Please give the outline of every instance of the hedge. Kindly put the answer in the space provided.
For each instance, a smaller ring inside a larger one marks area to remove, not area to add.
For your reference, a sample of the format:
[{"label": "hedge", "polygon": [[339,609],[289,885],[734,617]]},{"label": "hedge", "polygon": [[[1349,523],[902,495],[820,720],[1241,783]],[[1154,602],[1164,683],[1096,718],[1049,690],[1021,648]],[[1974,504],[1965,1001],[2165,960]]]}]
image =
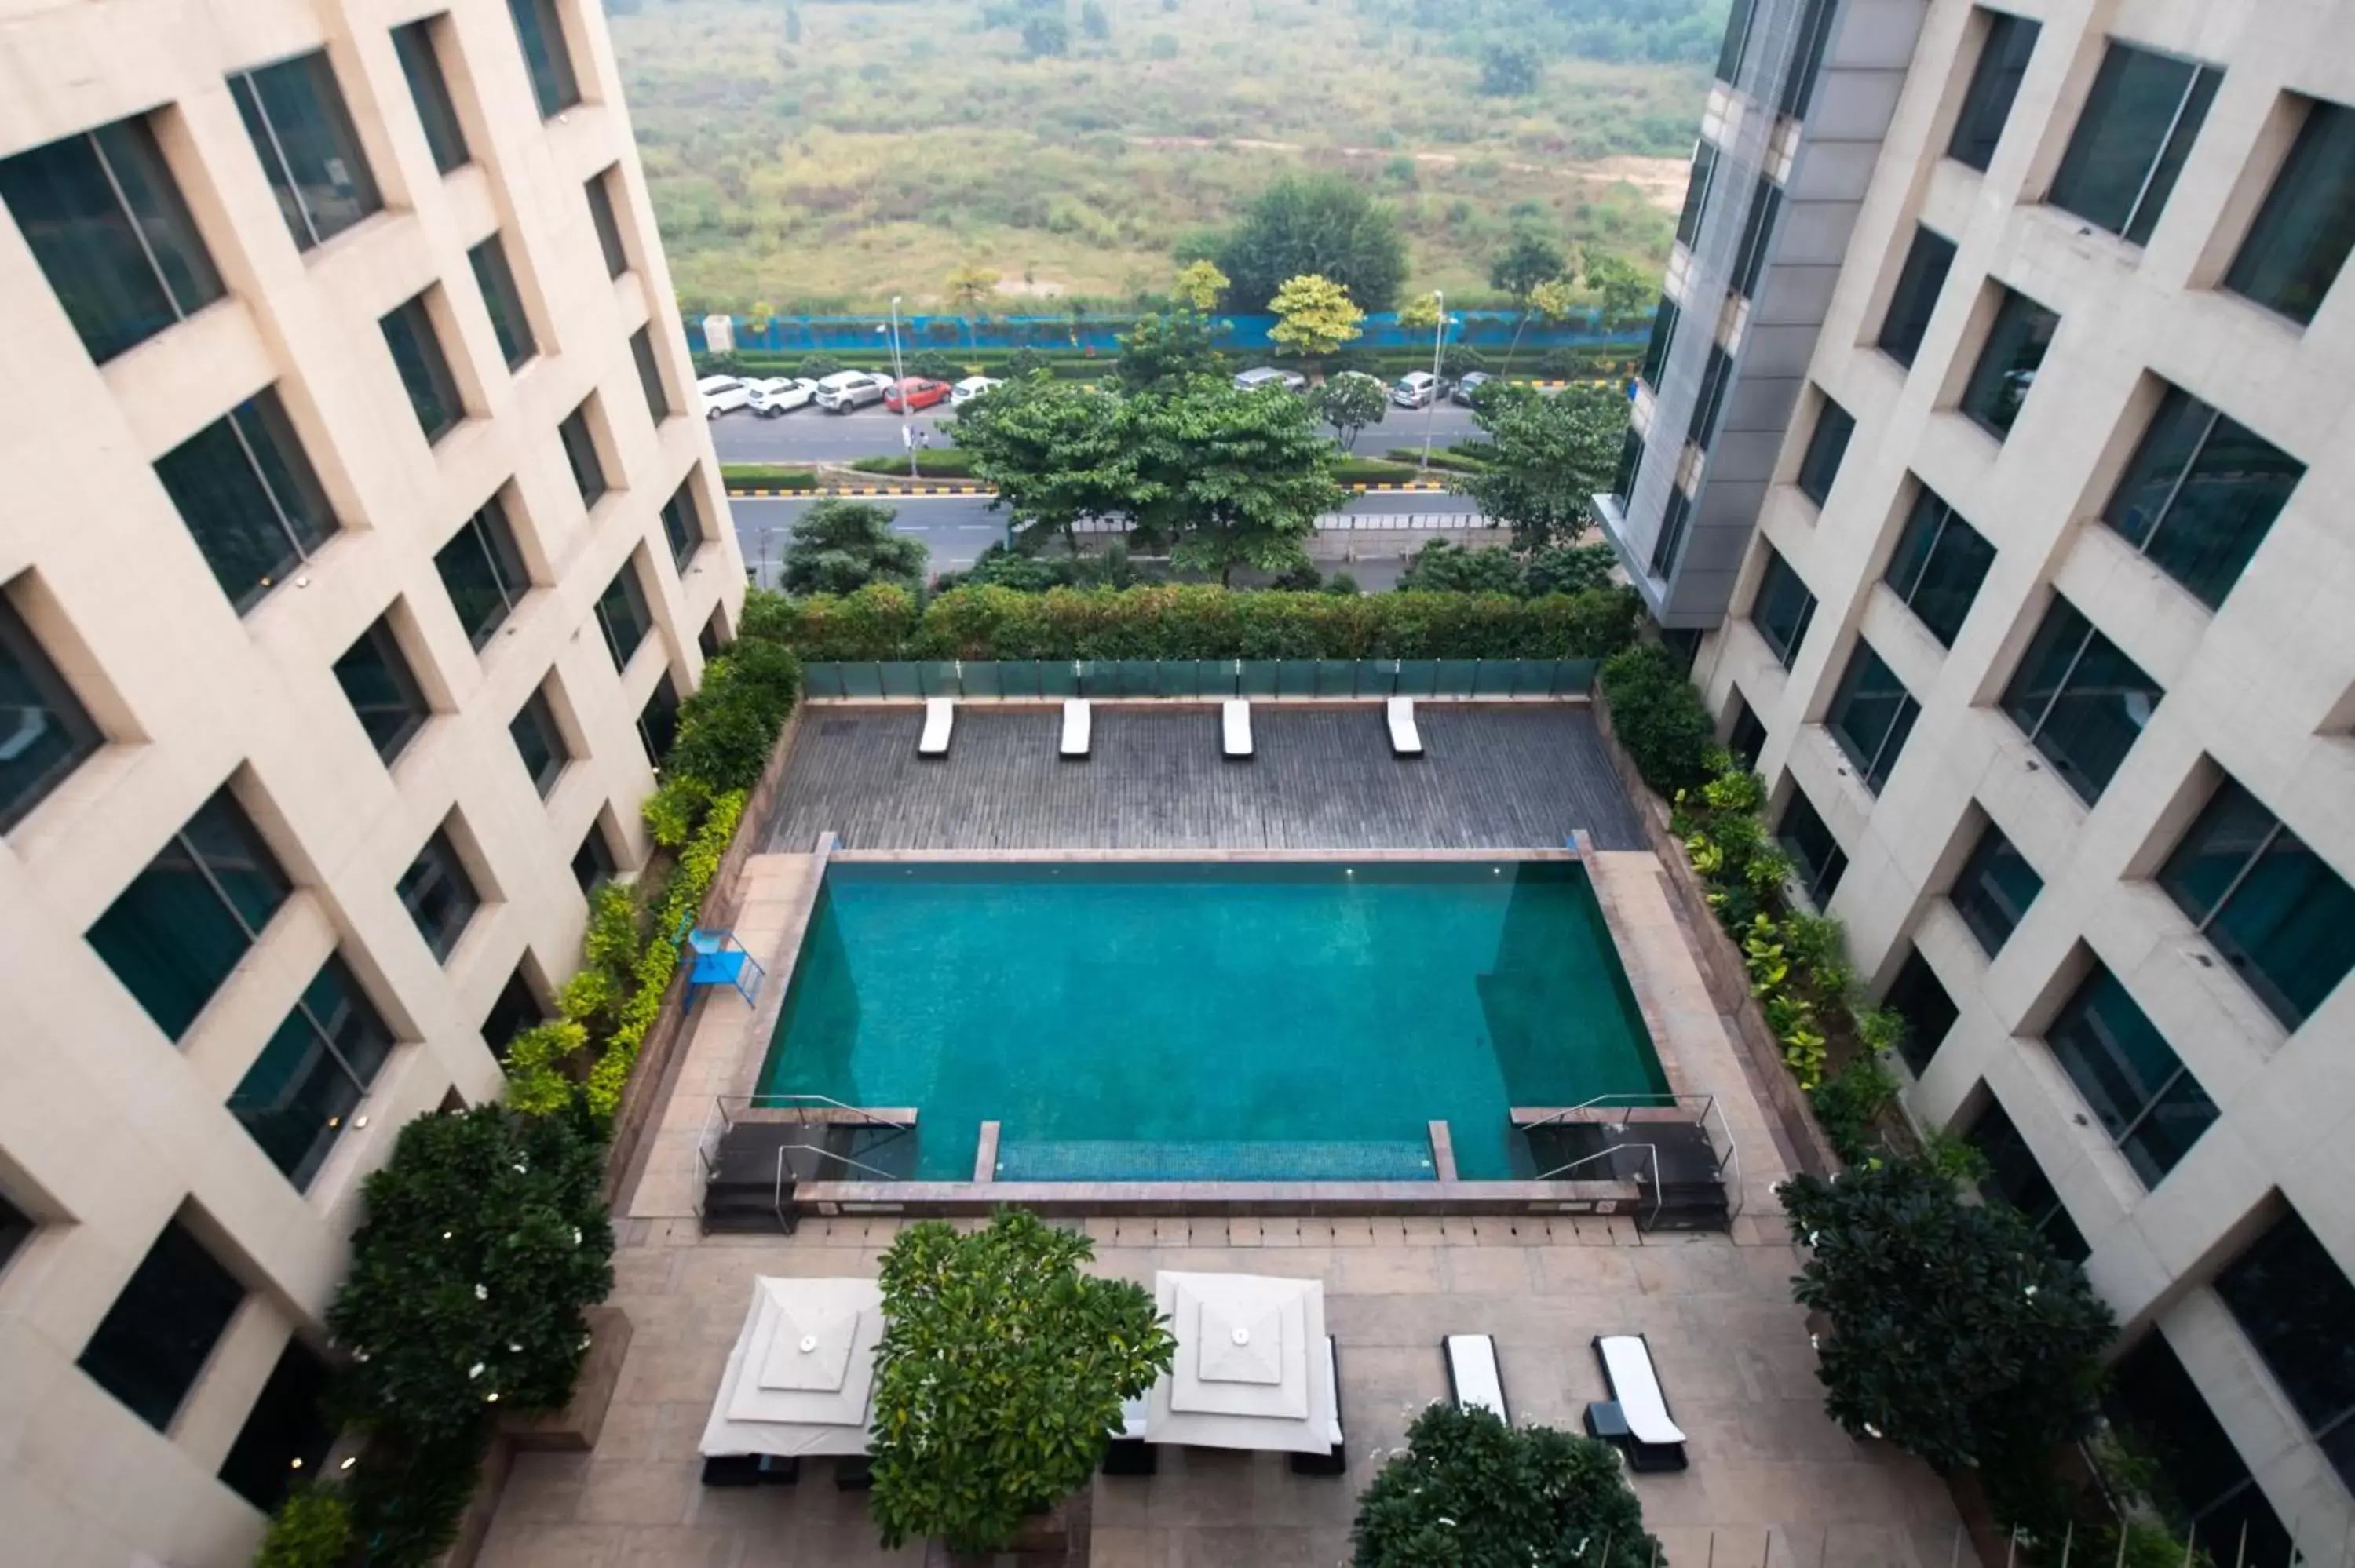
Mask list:
[{"label": "hedge", "polygon": [[818,483],[816,474],[808,468],[770,464],[744,463],[722,463],[721,470],[723,486],[730,489],[752,488],[795,490],[815,489]]},{"label": "hedge", "polygon": [[1680,791],[1700,787],[1712,777],[1710,754],[1715,744],[1713,721],[1694,687],[1671,654],[1657,646],[1627,647],[1606,661],[1600,673],[1600,683],[1610,710],[1613,729],[1647,784],[1664,797],[1674,800]]},{"label": "hedge", "polygon": [[[960,450],[921,450],[916,454],[919,477],[960,479],[972,477],[972,454]],[[855,460],[848,466],[857,471],[886,476],[906,476],[909,465],[905,454],[865,457]]]}]

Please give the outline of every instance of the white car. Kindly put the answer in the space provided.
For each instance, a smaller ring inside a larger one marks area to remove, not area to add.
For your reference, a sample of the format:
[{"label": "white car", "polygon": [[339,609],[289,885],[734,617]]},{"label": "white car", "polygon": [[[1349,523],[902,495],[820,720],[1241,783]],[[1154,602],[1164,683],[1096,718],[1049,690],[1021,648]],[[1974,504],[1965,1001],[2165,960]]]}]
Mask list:
[{"label": "white car", "polygon": [[889,378],[855,371],[841,371],[817,381],[814,399],[820,408],[836,414],[847,414],[869,403],[880,403],[890,385]]},{"label": "white car", "polygon": [[728,412],[747,407],[751,399],[751,388],[741,380],[732,376],[716,375],[700,378],[697,384],[697,392],[707,418],[716,418]]},{"label": "white car", "polygon": [[1000,380],[980,376],[975,376],[955,383],[952,388],[950,401],[952,408],[961,408],[1002,384]]},{"label": "white car", "polygon": [[1233,384],[1240,389],[1251,391],[1270,384],[1277,384],[1295,393],[1305,391],[1307,386],[1306,376],[1297,372],[1286,371],[1273,367],[1263,366],[1245,370],[1233,376]]},{"label": "white car", "polygon": [[1428,407],[1446,396],[1446,383],[1428,372],[1416,371],[1404,375],[1391,389],[1391,400],[1397,406],[1410,409]]},{"label": "white car", "polygon": [[750,382],[750,408],[755,415],[766,418],[777,418],[786,412],[807,406],[814,400],[819,384],[815,379],[777,377]]}]

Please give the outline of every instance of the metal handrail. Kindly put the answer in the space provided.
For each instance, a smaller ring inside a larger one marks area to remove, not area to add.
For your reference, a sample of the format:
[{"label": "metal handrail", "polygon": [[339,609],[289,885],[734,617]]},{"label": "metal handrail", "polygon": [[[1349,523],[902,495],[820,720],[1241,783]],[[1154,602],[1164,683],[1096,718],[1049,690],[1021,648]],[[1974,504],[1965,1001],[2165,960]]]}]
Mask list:
[{"label": "metal handrail", "polygon": [[1625,1110],[1617,1125],[1624,1130],[1630,1123],[1633,1110],[1649,1106],[1680,1106],[1688,1102],[1700,1102],[1692,1122],[1707,1131],[1709,1122],[1714,1118],[1718,1135],[1711,1142],[1721,1150],[1715,1165],[1722,1186],[1730,1190],[1729,1217],[1741,1213],[1743,1204],[1738,1147],[1721,1106],[1714,1094],[1658,1092],[1606,1094],[1520,1127],[1524,1133],[1545,1126],[1563,1124],[1582,1111],[1616,1105]]},{"label": "metal handrail", "polygon": [[[1651,1213],[1656,1216],[1663,1198],[1656,1146],[1647,1143],[1642,1144],[1630,1143],[1619,1145],[1582,1157],[1539,1176],[1537,1181],[1547,1181],[1562,1179],[1564,1173],[1580,1166],[1636,1150],[1642,1150],[1650,1168]],[[1639,1170],[1634,1179],[1639,1187],[1646,1185],[1643,1172]]]},{"label": "metal handrail", "polygon": [[726,1106],[732,1100],[741,1102],[743,1109],[788,1109],[805,1111],[821,1107],[852,1113],[868,1125],[879,1126],[901,1132],[908,1131],[911,1124],[879,1116],[867,1107],[851,1105],[830,1097],[817,1094],[758,1094],[751,1096],[719,1097],[719,1103],[724,1114]]},{"label": "metal handrail", "polygon": [[1625,1111],[1619,1123],[1623,1127],[1627,1126],[1634,1110],[1659,1106],[1664,1102],[1672,1107],[1689,1101],[1701,1101],[1701,1110],[1693,1118],[1696,1123],[1703,1121],[1717,1104],[1714,1094],[1657,1092],[1607,1094],[1595,1097],[1577,1106],[1563,1108],[1536,1121],[1523,1124],[1523,1130],[1561,1123],[1583,1111],[1615,1105]]},{"label": "metal handrail", "polygon": [[[870,1173],[877,1180],[896,1182],[903,1179],[879,1168],[821,1147],[804,1145],[799,1147],[803,1151],[823,1159],[832,1160],[855,1170]],[[780,1150],[781,1157],[786,1151]]]}]

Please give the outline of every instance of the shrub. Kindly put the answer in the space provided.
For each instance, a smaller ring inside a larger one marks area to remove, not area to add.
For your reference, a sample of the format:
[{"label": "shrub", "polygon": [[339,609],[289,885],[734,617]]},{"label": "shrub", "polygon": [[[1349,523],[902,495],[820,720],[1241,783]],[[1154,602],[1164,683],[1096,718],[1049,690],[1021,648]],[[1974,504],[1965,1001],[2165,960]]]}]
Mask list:
[{"label": "shrub", "polygon": [[[909,375],[934,380],[950,381],[958,378],[957,366],[947,352],[938,348],[926,348],[916,353],[906,361]],[[952,323],[950,329],[953,334],[954,329]]]},{"label": "shrub", "polygon": [[1420,1568],[1437,1563],[1529,1565],[1533,1568],[1648,1568],[1658,1560],[1658,1543],[1644,1531],[1641,1504],[1623,1475],[1617,1455],[1602,1442],[1542,1426],[1510,1427],[1487,1412],[1434,1403],[1416,1416],[1407,1434],[1407,1446],[1386,1463],[1361,1496],[1353,1530],[1356,1568]]},{"label": "shrub", "polygon": [[808,469],[773,464],[723,463],[721,469],[723,486],[731,490],[758,489],[784,490],[805,490],[817,488],[817,475]]},{"label": "shrub", "polygon": [[[742,638],[707,666],[701,686],[680,705],[678,732],[665,764],[667,777],[687,789],[701,789],[707,796],[750,789],[758,780],[801,689],[801,665],[791,650],[774,641]],[[677,824],[655,824],[658,841],[675,846],[686,833]],[[661,829],[671,826],[675,836],[664,839]]]},{"label": "shrub", "polygon": [[846,368],[843,361],[831,355],[824,353],[811,353],[800,361],[794,373],[796,377],[818,380],[837,373]]},{"label": "shrub", "polygon": [[1710,775],[1709,757],[1714,746],[1713,724],[1700,696],[1675,661],[1665,650],[1651,646],[1627,648],[1607,659],[1601,670],[1601,686],[1609,704],[1613,728],[1647,784],[1671,800],[1678,791],[1700,786]]},{"label": "shrub", "polygon": [[1895,1101],[1900,1088],[1894,1075],[1876,1055],[1867,1054],[1853,1058],[1848,1065],[1816,1086],[1809,1096],[1818,1121],[1836,1152],[1850,1165],[1863,1163],[1872,1154],[1871,1124],[1876,1118]]},{"label": "shrub", "polygon": [[481,1461],[489,1446],[490,1429],[487,1423],[467,1436],[427,1443],[384,1440],[372,1448],[368,1461],[352,1472],[350,1489],[354,1537],[363,1547],[366,1568],[431,1568],[455,1540],[461,1517],[475,1492]]},{"label": "shrub", "polygon": [[342,1568],[351,1552],[353,1527],[350,1511],[342,1496],[332,1490],[299,1486],[286,1496],[272,1514],[265,1536],[254,1560],[253,1568]]}]

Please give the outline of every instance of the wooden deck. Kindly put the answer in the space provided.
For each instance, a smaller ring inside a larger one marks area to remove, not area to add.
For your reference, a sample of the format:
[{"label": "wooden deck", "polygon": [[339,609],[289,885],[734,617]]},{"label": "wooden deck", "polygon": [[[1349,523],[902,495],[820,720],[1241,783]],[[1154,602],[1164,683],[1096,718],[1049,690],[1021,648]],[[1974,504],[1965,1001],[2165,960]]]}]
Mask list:
[{"label": "wooden deck", "polygon": [[1640,823],[1609,765],[1589,709],[1575,703],[1417,706],[1425,756],[1405,760],[1391,756],[1380,703],[1337,707],[1253,705],[1254,758],[1223,759],[1216,706],[1097,707],[1091,758],[1058,758],[1059,715],[1051,709],[960,705],[950,752],[943,759],[918,757],[922,708],[818,704],[805,711],[763,843],[770,853],[805,853],[829,830],[847,850],[1553,849],[1582,828],[1597,851],[1644,849]]}]

